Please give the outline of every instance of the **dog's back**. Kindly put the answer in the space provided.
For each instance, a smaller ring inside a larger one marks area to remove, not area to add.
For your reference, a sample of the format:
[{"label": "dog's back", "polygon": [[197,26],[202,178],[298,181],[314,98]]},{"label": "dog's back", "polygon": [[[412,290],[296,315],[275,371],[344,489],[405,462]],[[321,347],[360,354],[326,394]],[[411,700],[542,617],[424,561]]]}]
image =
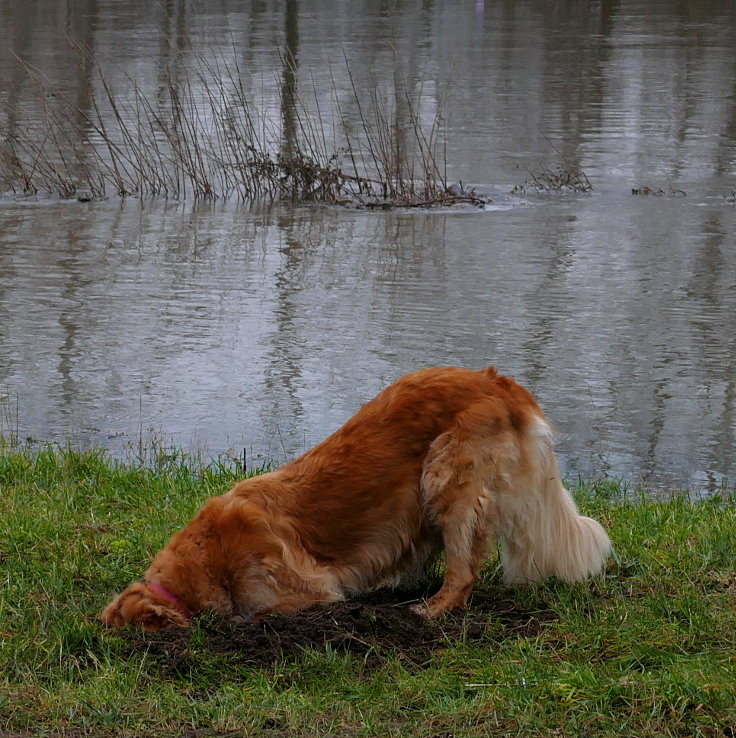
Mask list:
[{"label": "dog's back", "polygon": [[422,495],[422,475],[431,446],[463,416],[463,425],[476,424],[491,447],[500,437],[514,444],[542,414],[532,395],[514,381],[498,375],[493,367],[480,371],[445,367],[420,370],[401,378],[363,406],[346,424],[309,452],[278,470],[280,512],[297,518],[302,545],[318,562],[333,568],[347,593],[400,582],[420,573],[428,560],[442,548],[441,532],[434,515],[429,515]]}]

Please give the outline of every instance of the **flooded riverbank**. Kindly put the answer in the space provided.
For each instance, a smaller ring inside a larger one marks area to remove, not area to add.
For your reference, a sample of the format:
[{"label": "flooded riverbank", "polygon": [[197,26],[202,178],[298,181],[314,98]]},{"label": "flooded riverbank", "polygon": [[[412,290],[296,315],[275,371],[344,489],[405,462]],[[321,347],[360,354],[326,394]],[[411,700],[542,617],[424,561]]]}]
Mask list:
[{"label": "flooded riverbank", "polygon": [[[247,84],[280,116],[284,71],[274,50],[289,40],[298,63],[295,84],[320,90],[324,104],[349,83],[333,63],[344,51],[364,90],[393,84],[397,57],[430,121],[450,80],[443,122],[448,178],[488,192],[492,202],[482,208],[387,212],[230,200],[107,199],[89,202],[7,192],[0,201],[0,418],[3,433],[28,438],[102,445],[121,455],[152,437],[212,456],[222,452],[283,461],[320,441],[384,386],[409,370],[431,365],[496,366],[532,389],[560,433],[559,449],[567,474],[605,474],[653,484],[712,490],[736,475],[736,244],[736,120],[734,91],[736,10],[729,3],[689,3],[675,12],[666,4],[600,3],[579,14],[573,2],[542,10],[532,3],[458,3],[378,9],[351,3],[249,5],[227,2],[214,14],[183,6],[125,10],[108,3],[82,4],[62,19],[53,3],[12,12],[0,30],[3,46],[41,69],[70,97],[84,89],[59,24],[95,50],[118,91],[133,77],[155,98],[163,67],[184,69],[192,58],[235,53]],[[37,100],[6,51],[0,53],[0,128],[39,118]],[[581,168],[594,186],[589,194],[547,193],[517,186],[563,162]],[[646,185],[653,194],[632,195]]]}]

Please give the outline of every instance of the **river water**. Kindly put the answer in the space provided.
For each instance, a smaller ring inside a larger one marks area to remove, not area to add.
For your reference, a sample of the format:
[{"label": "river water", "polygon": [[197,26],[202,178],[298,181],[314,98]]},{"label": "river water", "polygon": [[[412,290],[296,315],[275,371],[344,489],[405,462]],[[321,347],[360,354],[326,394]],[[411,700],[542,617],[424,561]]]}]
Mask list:
[{"label": "river water", "polygon": [[[736,479],[736,7],[733,2],[381,2],[218,2],[83,2],[66,4],[40,1],[4,3],[0,16],[0,139],[32,128],[43,115],[43,100],[60,94],[87,106],[91,82],[70,39],[86,46],[120,95],[132,84],[151,96],[207,59],[235,69],[277,121],[286,82],[313,95],[325,120],[334,119],[340,89],[358,88],[357,99],[402,78],[417,90],[422,122],[442,118],[442,152],[449,180],[488,194],[487,205],[389,211],[224,198],[107,197],[86,202],[42,192],[30,197],[7,185],[0,200],[0,432],[32,445],[48,440],[102,446],[122,456],[153,440],[211,456],[223,453],[282,462],[324,438],[388,383],[414,368],[448,364],[480,368],[491,363],[531,388],[559,432],[558,448],[566,474],[605,475],[659,487],[680,487],[708,493]],[[581,168],[592,185],[592,192],[541,192],[528,184],[533,177],[561,166]],[[41,96],[38,84],[15,56],[45,75]],[[358,117],[347,101],[340,115]],[[284,48],[294,63],[285,73]]]}]

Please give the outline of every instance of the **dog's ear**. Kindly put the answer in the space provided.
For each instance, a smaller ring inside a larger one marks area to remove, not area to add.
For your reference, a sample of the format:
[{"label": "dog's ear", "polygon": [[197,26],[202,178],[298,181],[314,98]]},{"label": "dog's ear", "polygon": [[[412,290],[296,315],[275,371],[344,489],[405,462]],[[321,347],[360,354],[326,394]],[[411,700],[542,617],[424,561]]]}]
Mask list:
[{"label": "dog's ear", "polygon": [[117,629],[129,623],[138,625],[148,631],[155,631],[170,625],[176,625],[180,627],[186,627],[188,623],[183,614],[176,610],[157,603],[152,600],[151,595],[143,583],[137,582],[130,586],[110,603],[100,615],[100,620],[110,628]]}]

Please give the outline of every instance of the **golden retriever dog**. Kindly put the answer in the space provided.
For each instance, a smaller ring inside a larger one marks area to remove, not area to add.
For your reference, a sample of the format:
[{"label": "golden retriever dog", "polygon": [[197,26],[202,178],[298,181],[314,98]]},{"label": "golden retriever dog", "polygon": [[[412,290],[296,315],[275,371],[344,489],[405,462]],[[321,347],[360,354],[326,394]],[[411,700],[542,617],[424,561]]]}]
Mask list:
[{"label": "golden retriever dog", "polygon": [[553,430],[532,395],[512,379],[499,375],[493,367],[479,371],[445,367],[425,369],[404,376],[367,403],[347,423],[313,449],[276,470],[241,481],[227,493],[208,500],[197,516],[155,557],[143,578],[114,599],[100,617],[111,628],[133,623],[151,631],[167,625],[187,626],[193,615],[208,610],[236,620],[271,613],[292,613],[319,603],[329,603],[380,587],[393,587],[417,578],[444,549],[446,560],[444,583],[436,594],[414,609],[430,619],[466,605],[490,542],[500,541],[505,582],[511,585],[534,583],[553,575],[571,583],[601,571],[612,545],[600,523],[580,515],[571,496],[562,483],[553,449]]}]

